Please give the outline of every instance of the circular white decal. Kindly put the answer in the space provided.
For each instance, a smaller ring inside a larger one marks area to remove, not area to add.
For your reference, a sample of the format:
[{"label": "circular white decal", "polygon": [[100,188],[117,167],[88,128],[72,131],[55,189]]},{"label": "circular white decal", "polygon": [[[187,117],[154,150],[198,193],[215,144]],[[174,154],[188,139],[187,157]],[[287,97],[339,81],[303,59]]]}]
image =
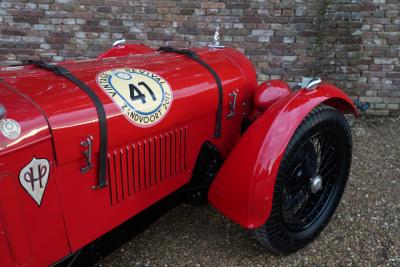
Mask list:
[{"label": "circular white decal", "polygon": [[19,137],[21,132],[21,128],[19,123],[14,120],[10,119],[4,119],[0,121],[0,130],[1,132],[6,138],[11,139],[15,139]]},{"label": "circular white decal", "polygon": [[172,92],[170,87],[166,80],[156,74],[146,70],[129,68],[117,69],[109,70],[99,73],[97,77],[97,83],[112,99],[120,108],[131,122],[140,127],[147,127],[155,124],[162,120],[168,111],[173,99]]}]

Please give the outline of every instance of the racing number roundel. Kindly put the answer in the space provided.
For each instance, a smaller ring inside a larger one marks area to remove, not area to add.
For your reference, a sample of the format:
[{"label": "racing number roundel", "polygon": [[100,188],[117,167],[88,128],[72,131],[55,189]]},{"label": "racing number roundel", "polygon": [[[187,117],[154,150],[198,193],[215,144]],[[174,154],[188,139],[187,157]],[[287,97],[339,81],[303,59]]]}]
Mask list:
[{"label": "racing number roundel", "polygon": [[99,73],[97,77],[97,83],[112,99],[115,104],[117,104],[131,122],[140,127],[148,127],[161,121],[168,111],[172,101],[172,92],[169,83],[157,74],[150,72],[146,70],[129,68],[109,70]]}]

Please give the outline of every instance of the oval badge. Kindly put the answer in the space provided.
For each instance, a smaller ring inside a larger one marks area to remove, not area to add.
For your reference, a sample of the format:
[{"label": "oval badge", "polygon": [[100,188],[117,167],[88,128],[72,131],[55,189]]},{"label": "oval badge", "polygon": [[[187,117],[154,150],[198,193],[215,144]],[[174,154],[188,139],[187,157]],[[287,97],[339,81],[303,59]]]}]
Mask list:
[{"label": "oval badge", "polygon": [[0,120],[0,132],[7,138],[13,140],[11,139],[15,139],[19,137],[21,132],[21,128],[20,124],[16,121],[12,119],[2,119],[4,120]]},{"label": "oval badge", "polygon": [[136,125],[142,127],[149,127],[161,121],[168,111],[173,99],[171,88],[165,79],[156,74],[146,70],[129,68],[113,69],[102,72],[97,75],[97,83],[112,99],[119,107],[130,121]]}]

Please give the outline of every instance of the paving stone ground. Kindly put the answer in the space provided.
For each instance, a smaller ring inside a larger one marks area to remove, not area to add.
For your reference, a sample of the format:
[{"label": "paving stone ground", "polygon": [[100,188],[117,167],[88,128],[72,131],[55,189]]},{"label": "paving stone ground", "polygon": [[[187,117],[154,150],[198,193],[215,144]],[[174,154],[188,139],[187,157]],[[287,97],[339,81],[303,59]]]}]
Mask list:
[{"label": "paving stone ground", "polygon": [[172,209],[144,231],[97,263],[97,267],[104,266],[286,266],[290,265],[303,266],[342,266],[346,265],[363,266],[400,266],[400,117],[397,118],[365,118],[356,122],[353,128],[354,152],[351,176],[341,203],[329,225],[313,243],[301,251],[287,256],[275,255],[265,250],[251,237],[247,231],[229,221],[208,205],[201,207],[195,207],[188,204],[182,204]]}]

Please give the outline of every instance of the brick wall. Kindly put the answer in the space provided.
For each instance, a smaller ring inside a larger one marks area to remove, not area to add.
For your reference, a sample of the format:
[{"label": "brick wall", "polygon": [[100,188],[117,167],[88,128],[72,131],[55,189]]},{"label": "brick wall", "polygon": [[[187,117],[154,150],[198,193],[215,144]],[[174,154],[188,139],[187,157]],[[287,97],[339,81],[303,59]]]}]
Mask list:
[{"label": "brick wall", "polygon": [[22,60],[39,58],[54,61],[96,57],[99,53],[109,48],[114,40],[124,37],[131,43],[144,43],[155,47],[166,45],[181,47],[193,45],[204,45],[210,43],[216,27],[220,25],[223,45],[236,47],[245,53],[257,67],[260,80],[281,78],[291,83],[299,81],[302,76],[319,75],[340,86],[353,96],[372,103],[371,114],[384,115],[400,112],[400,2],[396,0],[307,0],[285,1],[281,0],[225,1],[207,1],[179,0],[175,1],[149,0],[132,1],[127,0],[0,0],[0,65],[16,64]]},{"label": "brick wall", "polygon": [[387,115],[391,113],[399,113],[400,97],[400,0],[336,0],[334,1],[325,1],[323,17],[321,27],[321,51],[318,65],[321,70],[322,76],[343,88],[352,96],[360,96],[360,100],[371,102],[372,106],[368,113],[379,115]]}]

